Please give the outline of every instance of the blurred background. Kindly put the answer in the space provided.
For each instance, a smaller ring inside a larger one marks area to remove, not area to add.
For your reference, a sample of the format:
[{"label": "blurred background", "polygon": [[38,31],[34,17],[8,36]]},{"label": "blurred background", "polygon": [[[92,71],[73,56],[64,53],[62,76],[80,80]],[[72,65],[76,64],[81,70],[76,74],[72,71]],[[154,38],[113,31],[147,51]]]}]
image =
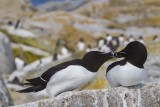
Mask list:
[{"label": "blurred background", "polygon": [[[123,48],[130,42],[136,40],[141,42],[146,45],[149,54],[145,66],[148,72],[148,78],[145,82],[160,82],[160,0],[13,0],[0,0],[0,88],[0,95],[4,95],[0,99],[10,103],[10,105],[16,105],[39,100],[45,97],[40,97],[29,94],[21,94],[14,91],[25,88],[22,84],[27,79],[35,77],[40,75],[49,68],[62,62],[76,58],[80,58],[87,52],[97,50],[105,52],[113,51],[117,51]],[[96,79],[80,88],[77,90],[92,89],[101,89],[108,88],[109,85],[106,79],[106,72],[107,66],[115,60],[112,60],[107,62],[100,68]]]}]

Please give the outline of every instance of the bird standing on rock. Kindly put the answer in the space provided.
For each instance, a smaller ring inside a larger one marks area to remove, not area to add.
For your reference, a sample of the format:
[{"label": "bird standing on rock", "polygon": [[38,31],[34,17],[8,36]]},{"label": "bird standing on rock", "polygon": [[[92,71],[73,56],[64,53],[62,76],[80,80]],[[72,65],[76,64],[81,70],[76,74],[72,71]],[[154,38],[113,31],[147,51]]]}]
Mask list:
[{"label": "bird standing on rock", "polygon": [[28,85],[32,85],[29,88],[18,91],[18,92],[22,93],[37,92],[44,92],[45,95],[54,97],[61,93],[68,91],[71,91],[76,89],[87,83],[93,79],[94,79],[98,70],[105,62],[114,57],[114,55],[112,52],[106,53],[101,52],[97,51],[92,51],[87,53],[86,53],[82,59],[77,59],[68,61],[55,66],[49,69],[40,76],[36,78],[25,80],[29,82],[24,84]]},{"label": "bird standing on rock", "polygon": [[141,43],[137,41],[132,41],[134,42],[130,42],[122,51],[115,53],[114,54],[115,57],[120,58],[124,57],[125,58],[119,61],[115,62],[108,66],[107,71],[107,78],[111,87],[124,86],[130,86],[137,85],[147,77],[147,72],[144,68],[143,64],[144,64],[147,58],[147,50],[145,46]]}]

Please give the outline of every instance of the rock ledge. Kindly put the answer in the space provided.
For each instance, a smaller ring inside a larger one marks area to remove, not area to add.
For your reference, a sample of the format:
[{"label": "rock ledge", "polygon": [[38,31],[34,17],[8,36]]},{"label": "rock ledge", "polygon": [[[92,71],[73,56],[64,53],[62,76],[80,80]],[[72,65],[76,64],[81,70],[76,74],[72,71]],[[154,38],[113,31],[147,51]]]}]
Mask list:
[{"label": "rock ledge", "polygon": [[88,90],[77,92],[67,92],[60,95],[58,97],[39,101],[26,104],[13,107],[160,107],[160,83],[150,83],[148,84],[147,84],[142,87],[138,86],[126,88],[127,87],[119,87],[106,89],[100,90]]}]

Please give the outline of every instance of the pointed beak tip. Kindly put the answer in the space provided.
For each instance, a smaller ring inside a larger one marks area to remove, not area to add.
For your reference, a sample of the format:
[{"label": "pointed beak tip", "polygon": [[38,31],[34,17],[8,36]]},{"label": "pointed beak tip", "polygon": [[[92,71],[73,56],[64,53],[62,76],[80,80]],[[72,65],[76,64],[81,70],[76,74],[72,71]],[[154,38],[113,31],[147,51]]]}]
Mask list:
[{"label": "pointed beak tip", "polygon": [[126,57],[127,53],[123,52],[115,52],[114,55],[115,58],[119,58]]}]

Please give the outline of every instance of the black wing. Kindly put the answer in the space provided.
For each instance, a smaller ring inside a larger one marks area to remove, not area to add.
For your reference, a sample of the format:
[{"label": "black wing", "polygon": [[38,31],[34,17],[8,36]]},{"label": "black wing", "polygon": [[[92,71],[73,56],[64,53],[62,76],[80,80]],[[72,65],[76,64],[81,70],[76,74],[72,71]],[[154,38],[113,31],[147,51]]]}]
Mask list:
[{"label": "black wing", "polygon": [[81,61],[80,59],[76,59],[74,60],[68,61],[57,65],[53,67],[52,67],[45,72],[39,77],[31,79],[29,79],[25,80],[29,82],[28,83],[24,83],[24,85],[31,85],[31,87],[21,90],[17,91],[18,92],[22,93],[35,92],[40,91],[46,88],[46,86],[48,82],[51,77],[52,76],[57,72],[61,70],[66,68],[67,66],[72,65],[81,65]]},{"label": "black wing", "polygon": [[51,77],[52,76],[57,72],[63,69],[64,69],[70,65],[81,65],[81,59],[76,59],[74,60],[68,61],[57,65],[53,67],[52,67],[42,74],[41,77],[42,78],[47,81],[49,81],[49,80]]}]

